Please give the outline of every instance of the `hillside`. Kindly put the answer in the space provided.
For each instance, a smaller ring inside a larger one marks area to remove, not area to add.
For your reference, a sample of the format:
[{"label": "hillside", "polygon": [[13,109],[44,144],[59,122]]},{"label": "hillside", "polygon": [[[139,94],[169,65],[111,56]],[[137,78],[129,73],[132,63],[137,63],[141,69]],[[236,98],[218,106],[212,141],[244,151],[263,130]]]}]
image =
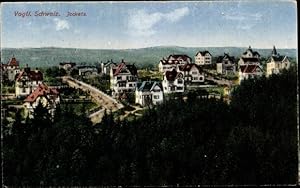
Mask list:
[{"label": "hillside", "polygon": [[[12,57],[13,53],[20,62],[22,68],[27,64],[32,67],[43,67],[56,66],[60,62],[66,61],[67,62],[71,61],[80,64],[91,64],[100,63],[101,61],[105,62],[110,59],[113,59],[113,61],[118,62],[122,59],[130,63],[135,63],[139,67],[151,67],[157,65],[160,59],[173,53],[176,54],[186,54],[192,57],[200,50],[208,50],[215,57],[221,55],[225,52],[237,57],[246,50],[246,48],[236,47],[201,47],[197,48],[193,47],[162,46],[153,47],[136,49],[99,49],[86,49],[64,48],[56,48],[52,47],[46,48],[24,48],[20,49],[10,48],[4,48],[1,52],[1,62],[5,63]],[[295,58],[297,53],[296,49],[279,49],[277,50],[280,54]],[[271,54],[271,49],[253,49],[260,53],[263,57],[267,57]]]}]

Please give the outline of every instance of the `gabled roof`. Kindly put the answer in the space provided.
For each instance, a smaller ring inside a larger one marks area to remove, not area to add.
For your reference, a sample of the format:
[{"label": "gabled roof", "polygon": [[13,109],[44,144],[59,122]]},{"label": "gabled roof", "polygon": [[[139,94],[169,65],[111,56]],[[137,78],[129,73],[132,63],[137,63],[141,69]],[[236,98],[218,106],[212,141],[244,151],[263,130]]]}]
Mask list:
[{"label": "gabled roof", "polygon": [[162,90],[162,86],[161,83],[154,81],[144,81],[140,84],[138,84],[137,90],[140,91],[144,92],[151,91],[153,90],[156,85]]},{"label": "gabled roof", "polygon": [[118,75],[122,70],[122,69],[126,69],[133,75],[137,75],[137,67],[136,69],[135,65],[126,65],[126,64],[123,60],[117,67],[113,69],[114,76]]},{"label": "gabled roof", "polygon": [[14,56],[13,56],[11,60],[6,64],[9,66],[19,66],[19,60],[18,62]]},{"label": "gabled roof", "polygon": [[166,59],[169,60],[172,58],[174,58],[176,60],[183,59],[181,60],[187,61],[189,59],[191,62],[192,58],[187,55],[183,54],[171,54],[173,55],[168,55],[170,56]]},{"label": "gabled roof", "polygon": [[42,75],[41,71],[37,70],[33,71],[28,69],[29,70],[25,69],[22,71],[21,71],[17,77],[16,81],[18,81],[24,76],[28,76],[29,80],[34,81],[42,81],[43,79],[43,73]]},{"label": "gabled roof", "polygon": [[243,57],[241,58],[246,64],[246,62],[251,63],[259,62],[259,59],[255,57]]},{"label": "gabled roof", "polygon": [[182,73],[178,72],[174,69],[171,71],[166,71],[165,74],[167,80],[169,81],[173,81],[177,78],[179,74],[180,74]]},{"label": "gabled roof", "polygon": [[243,55],[247,54],[248,50],[253,56],[257,55],[260,56],[260,55],[257,51],[253,51],[250,45],[249,47],[243,54]]},{"label": "gabled roof", "polygon": [[180,66],[179,65],[179,70],[182,71],[189,71],[193,68],[191,67],[195,67],[200,71],[202,71],[202,69],[197,65],[193,63],[194,64],[187,64]]},{"label": "gabled roof", "polygon": [[47,97],[47,95],[52,95],[57,96],[59,93],[56,89],[50,88],[46,85],[44,84],[39,84],[39,86],[28,96],[27,97],[24,101],[25,102],[32,102],[36,101],[36,100],[39,96],[43,96]]},{"label": "gabled roof", "polygon": [[282,62],[286,56],[272,56],[271,58],[276,62]]},{"label": "gabled roof", "polygon": [[207,55],[205,54],[210,54],[208,55],[212,56],[209,51],[199,51],[196,53],[196,57],[199,53],[203,56]]},{"label": "gabled roof", "polygon": [[257,69],[258,68],[262,71],[261,67],[257,65],[251,64],[253,65],[249,64],[251,65],[240,65],[240,69],[242,73],[254,73]]},{"label": "gabled roof", "polygon": [[222,63],[223,61],[223,60],[227,59],[233,63],[235,62],[235,60],[234,56],[229,56],[229,54],[228,53],[224,53],[224,54],[225,55],[221,56],[218,57],[216,62],[218,63]]}]

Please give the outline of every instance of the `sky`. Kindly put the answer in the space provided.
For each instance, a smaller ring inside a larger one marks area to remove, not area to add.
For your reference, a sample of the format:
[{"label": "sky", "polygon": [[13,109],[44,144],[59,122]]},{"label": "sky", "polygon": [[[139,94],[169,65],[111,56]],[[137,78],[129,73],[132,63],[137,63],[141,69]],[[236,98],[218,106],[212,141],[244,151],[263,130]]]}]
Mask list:
[{"label": "sky", "polygon": [[[296,1],[288,0],[256,1],[222,1],[160,2],[128,2],[50,3],[1,3],[1,48],[48,47],[82,48],[95,49],[117,49],[140,48],[155,46],[209,47],[220,47],[227,46],[246,47],[250,45],[254,48],[272,48],[274,44],[278,48],[297,48],[297,8]],[[60,16],[34,16],[42,12],[57,12]],[[68,12],[83,12],[87,16],[67,16]],[[30,12],[31,16],[18,16],[26,12]]]}]

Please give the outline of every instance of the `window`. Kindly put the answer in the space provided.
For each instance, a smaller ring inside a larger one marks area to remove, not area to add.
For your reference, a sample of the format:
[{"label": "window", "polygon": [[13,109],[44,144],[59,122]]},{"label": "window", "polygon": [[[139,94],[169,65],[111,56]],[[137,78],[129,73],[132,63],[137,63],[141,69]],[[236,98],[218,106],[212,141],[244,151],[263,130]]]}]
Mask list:
[{"label": "window", "polygon": [[120,83],[119,82],[119,87],[126,87],[126,83],[124,82]]},{"label": "window", "polygon": [[132,84],[129,84],[129,87],[132,87]]},{"label": "window", "polygon": [[182,79],[178,79],[177,83],[178,81],[178,84],[182,84],[183,82],[183,80]]},{"label": "window", "polygon": [[121,76],[119,76],[118,75],[117,80],[121,80]]},{"label": "window", "polygon": [[198,80],[198,77],[195,77],[192,79],[197,80]]},{"label": "window", "polygon": [[202,81],[203,81],[203,77],[199,77],[199,80]]},{"label": "window", "polygon": [[195,71],[193,71],[192,74],[197,74],[197,72]]},{"label": "window", "polygon": [[25,87],[22,88],[22,89],[23,94],[24,93],[26,92]]},{"label": "window", "polygon": [[159,95],[154,95],[154,99],[159,99]]},{"label": "window", "polygon": [[183,90],[183,87],[177,87],[177,90]]}]

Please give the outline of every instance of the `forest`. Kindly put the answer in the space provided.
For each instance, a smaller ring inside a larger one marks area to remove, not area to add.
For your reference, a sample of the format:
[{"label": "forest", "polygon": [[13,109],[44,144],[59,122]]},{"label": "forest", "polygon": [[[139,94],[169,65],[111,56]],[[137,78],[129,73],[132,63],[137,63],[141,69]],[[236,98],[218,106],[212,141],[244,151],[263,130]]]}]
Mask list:
[{"label": "forest", "polygon": [[10,129],[3,121],[3,172],[5,185],[22,186],[85,186],[108,185],[112,186],[175,185],[231,185],[292,184],[297,184],[297,69],[294,67],[277,75],[273,75],[269,77],[254,78],[243,81],[232,93],[230,104],[218,99],[199,98],[194,93],[190,93],[187,100],[171,98],[155,108],[148,108],[143,115],[130,121],[124,120],[115,120],[107,111],[102,122],[93,126],[89,120],[84,114],[85,110],[83,105],[81,115],[75,114],[71,105],[57,110],[53,123],[46,109],[39,105],[35,111],[34,119],[22,120],[20,113],[17,113],[15,121]]}]

